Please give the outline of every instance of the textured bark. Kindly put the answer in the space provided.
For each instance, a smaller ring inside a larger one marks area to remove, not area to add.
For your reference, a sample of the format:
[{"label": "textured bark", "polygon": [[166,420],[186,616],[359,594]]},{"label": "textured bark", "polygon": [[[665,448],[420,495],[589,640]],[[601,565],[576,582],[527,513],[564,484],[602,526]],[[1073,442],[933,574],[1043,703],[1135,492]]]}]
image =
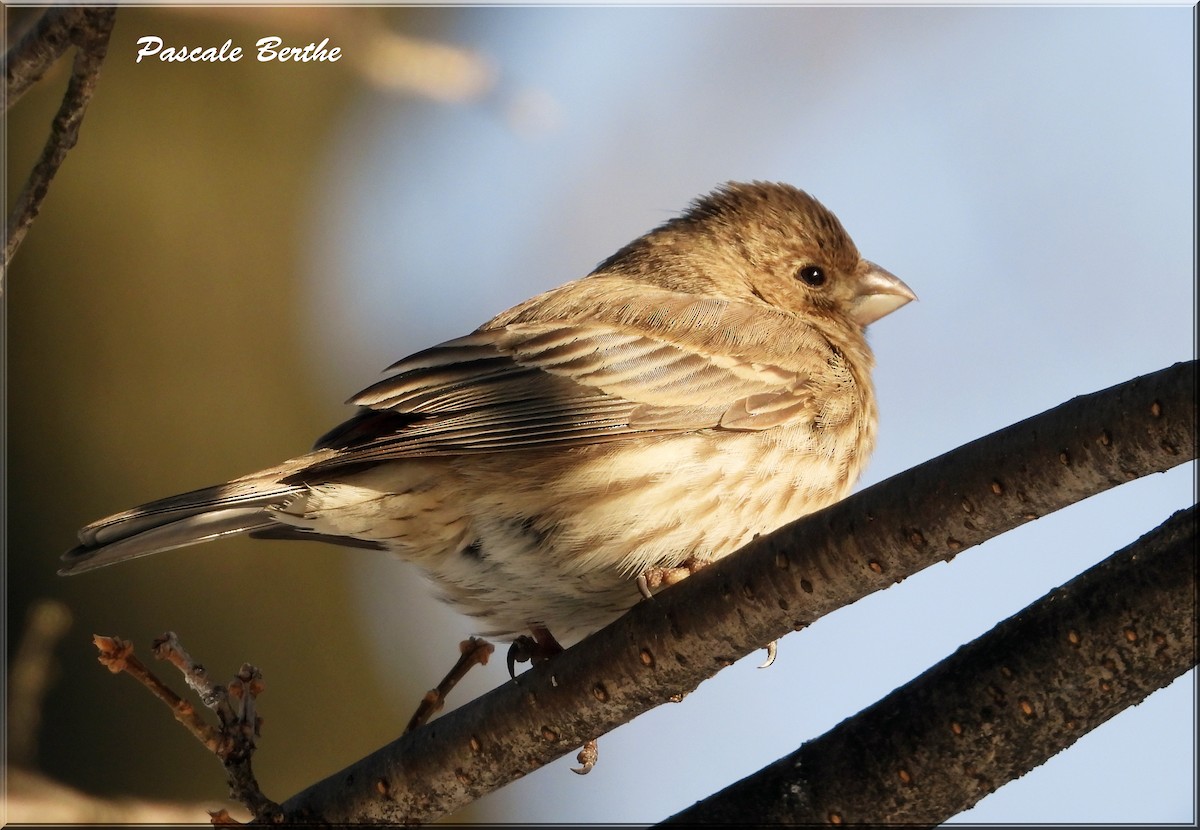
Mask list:
[{"label": "textured bark", "polygon": [[81,7],[56,7],[46,10],[4,55],[5,95],[4,107],[6,111],[18,101],[30,87],[39,81],[50,67],[75,40],[75,33],[86,19],[86,10]]},{"label": "textured bark", "polygon": [[1196,514],[1195,506],[1174,515],[1164,525],[1036,602],[872,706],[784,758],[671,818],[667,823],[897,824],[935,826],[968,808],[989,793],[1045,761],[1127,707],[1132,706],[1195,666]]},{"label": "textured bark", "polygon": [[6,108],[11,105],[34,83],[72,42],[78,46],[69,82],[60,107],[51,124],[47,142],[8,218],[5,243],[0,264],[0,280],[39,212],[52,180],[69,152],[76,144],[84,115],[97,85],[115,18],[115,6],[49,9],[29,33],[5,56]]},{"label": "textured bark", "polygon": [[[648,600],[582,643],[474,701],[397,740],[293,797],[282,806],[289,821],[429,822],[545,764],[651,708],[690,691],[722,667],[821,616],[1028,521],[1142,475],[1164,471],[1195,458],[1196,363],[1192,360],[1074,400],[892,477],[825,510],[782,528]],[[1007,706],[1017,706],[1024,689],[1005,684]]]}]

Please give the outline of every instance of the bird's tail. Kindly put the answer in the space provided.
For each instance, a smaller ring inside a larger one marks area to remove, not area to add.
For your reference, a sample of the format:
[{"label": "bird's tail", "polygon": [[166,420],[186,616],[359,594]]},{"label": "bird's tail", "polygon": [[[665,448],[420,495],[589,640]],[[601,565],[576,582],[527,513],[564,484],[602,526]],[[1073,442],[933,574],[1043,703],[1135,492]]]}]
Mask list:
[{"label": "bird's tail", "polygon": [[73,575],[127,560],[235,534],[266,530],[278,525],[267,508],[283,504],[293,495],[305,489],[303,484],[281,482],[291,470],[284,466],[229,482],[154,501],[93,522],[79,531],[80,544],[62,555],[63,567],[57,572],[61,575]]}]

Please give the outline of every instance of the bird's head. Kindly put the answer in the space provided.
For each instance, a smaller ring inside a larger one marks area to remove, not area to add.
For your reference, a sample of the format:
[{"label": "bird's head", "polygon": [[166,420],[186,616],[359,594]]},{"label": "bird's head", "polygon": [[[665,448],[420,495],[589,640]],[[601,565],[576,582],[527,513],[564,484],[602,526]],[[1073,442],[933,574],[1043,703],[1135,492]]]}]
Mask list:
[{"label": "bird's head", "polygon": [[622,249],[599,266],[596,271],[619,274],[672,290],[720,296],[750,302],[760,302],[784,311],[844,319],[862,328],[917,298],[914,292],[899,278],[860,256],[857,248],[835,215],[807,193],[788,184],[760,182],[744,183],[730,182],[699,198],[685,211]]}]

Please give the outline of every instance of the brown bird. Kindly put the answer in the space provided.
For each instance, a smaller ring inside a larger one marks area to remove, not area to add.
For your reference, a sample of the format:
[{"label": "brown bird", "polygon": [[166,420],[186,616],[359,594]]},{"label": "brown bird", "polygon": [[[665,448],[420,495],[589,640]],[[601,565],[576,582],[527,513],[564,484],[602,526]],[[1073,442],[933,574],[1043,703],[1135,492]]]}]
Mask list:
[{"label": "brown bird", "polygon": [[424,569],[447,602],[474,619],[482,637],[528,641],[551,652],[609,623],[651,591],[728,554],[759,535],[838,500],[849,492],[874,448],[877,414],[870,374],[873,362],[863,327],[916,298],[903,281],[861,257],[837,218],[809,195],[787,184],[729,182],[601,263],[591,274],[525,301],[474,331],[398,361],[389,376],[350,399],[359,412],[318,440],[313,451],[261,472],[127,510],[84,527],[60,574],[75,574],[152,553],[245,532],[256,538],[314,539],[392,552]]}]

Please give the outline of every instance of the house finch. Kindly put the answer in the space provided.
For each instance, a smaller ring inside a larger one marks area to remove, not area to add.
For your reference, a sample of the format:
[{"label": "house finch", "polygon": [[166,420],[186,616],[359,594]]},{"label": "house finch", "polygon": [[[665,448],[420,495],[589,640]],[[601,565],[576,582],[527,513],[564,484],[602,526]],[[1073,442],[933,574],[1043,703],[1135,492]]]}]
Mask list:
[{"label": "house finch", "polygon": [[481,636],[511,640],[533,632],[538,645],[574,642],[618,617],[648,591],[728,554],[759,535],[846,496],[873,449],[877,419],[864,327],[916,297],[901,280],[861,257],[836,217],[809,195],[786,184],[728,183],[605,260],[588,276],[538,295],[500,314],[473,332],[409,356],[390,367],[391,375],[351,398],[358,413],[320,438],[310,453],[229,482],[156,501],[92,523],[79,532],[80,545],[64,554],[61,574],[74,574],[144,555],[240,533],[262,538],[311,539],[388,551],[422,567],[449,603],[474,619]]}]

